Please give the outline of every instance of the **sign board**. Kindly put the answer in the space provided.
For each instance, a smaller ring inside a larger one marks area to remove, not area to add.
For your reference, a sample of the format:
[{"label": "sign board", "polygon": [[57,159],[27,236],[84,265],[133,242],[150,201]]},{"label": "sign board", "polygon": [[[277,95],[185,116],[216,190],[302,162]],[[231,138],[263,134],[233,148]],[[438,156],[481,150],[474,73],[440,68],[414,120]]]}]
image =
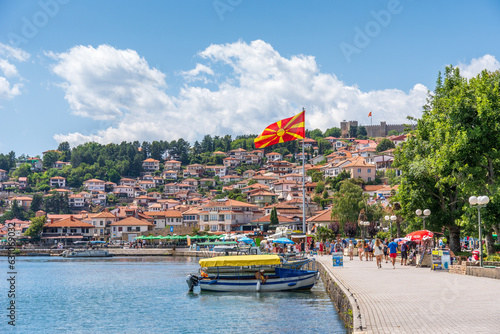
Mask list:
[{"label": "sign board", "polygon": [[432,270],[449,270],[451,261],[450,252],[449,250],[436,249],[432,249]]},{"label": "sign board", "polygon": [[173,233],[174,231],[174,226],[170,226],[170,232]]},{"label": "sign board", "polygon": [[343,253],[341,252],[334,252],[333,251],[332,256],[333,267],[343,267]]},{"label": "sign board", "polygon": [[128,234],[128,241],[130,242],[134,241],[137,236],[137,234]]}]

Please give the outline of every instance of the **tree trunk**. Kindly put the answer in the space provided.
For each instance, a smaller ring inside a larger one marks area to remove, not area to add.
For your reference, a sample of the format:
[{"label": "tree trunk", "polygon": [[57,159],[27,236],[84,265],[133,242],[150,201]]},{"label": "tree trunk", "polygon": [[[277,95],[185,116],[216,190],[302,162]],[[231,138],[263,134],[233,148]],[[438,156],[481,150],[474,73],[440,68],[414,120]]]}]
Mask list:
[{"label": "tree trunk", "polygon": [[461,251],[460,238],[460,227],[455,225],[451,225],[453,226],[447,226],[448,229],[450,234],[449,240],[449,244],[450,250],[451,250],[455,253]]},{"label": "tree trunk", "polygon": [[397,238],[401,238],[401,225],[399,221],[396,222],[397,232]]},{"label": "tree trunk", "polygon": [[495,254],[494,243],[493,235],[491,230],[487,232],[485,232],[486,245],[486,249],[488,256],[493,255]]}]

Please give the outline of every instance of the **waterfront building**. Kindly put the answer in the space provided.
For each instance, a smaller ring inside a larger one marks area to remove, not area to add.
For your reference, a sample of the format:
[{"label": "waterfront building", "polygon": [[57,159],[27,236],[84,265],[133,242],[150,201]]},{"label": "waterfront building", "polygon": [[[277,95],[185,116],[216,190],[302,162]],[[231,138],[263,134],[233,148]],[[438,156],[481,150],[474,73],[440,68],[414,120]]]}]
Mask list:
[{"label": "waterfront building", "polygon": [[133,217],[127,217],[127,218],[120,220],[110,224],[111,232],[110,238],[113,239],[129,240],[129,236],[133,240],[137,236],[145,232],[154,231],[155,225],[151,223],[146,220],[140,219]]},{"label": "waterfront building", "polygon": [[246,224],[263,215],[262,213],[256,205],[229,199],[222,199],[220,200],[211,201],[201,207],[201,211],[199,215],[199,223],[200,229],[204,230],[207,226],[210,231],[222,231],[226,232],[240,230],[242,225]]},{"label": "waterfront building", "polygon": [[56,243],[59,242],[70,242],[91,240],[94,236],[94,225],[87,223],[75,218],[72,214],[68,217],[54,221],[52,220],[43,227],[42,240]]}]

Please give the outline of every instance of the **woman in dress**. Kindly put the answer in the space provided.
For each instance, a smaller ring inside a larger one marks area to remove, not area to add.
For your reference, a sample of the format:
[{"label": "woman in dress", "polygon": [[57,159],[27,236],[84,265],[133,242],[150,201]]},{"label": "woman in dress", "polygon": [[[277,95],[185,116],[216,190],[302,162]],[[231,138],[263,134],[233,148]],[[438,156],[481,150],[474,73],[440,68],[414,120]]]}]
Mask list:
[{"label": "woman in dress", "polygon": [[360,241],[362,240],[358,241],[357,245],[358,251],[358,255],[360,259],[360,261],[364,260],[362,259],[363,255],[364,245],[363,246],[364,241]]},{"label": "woman in dress", "polygon": [[348,245],[348,249],[350,260],[353,260],[354,246],[353,242],[354,241],[350,240]]},{"label": "woman in dress", "polygon": [[381,240],[377,238],[375,242],[373,251],[376,258],[377,266],[377,268],[381,268],[382,259],[383,253],[384,255],[383,246]]}]

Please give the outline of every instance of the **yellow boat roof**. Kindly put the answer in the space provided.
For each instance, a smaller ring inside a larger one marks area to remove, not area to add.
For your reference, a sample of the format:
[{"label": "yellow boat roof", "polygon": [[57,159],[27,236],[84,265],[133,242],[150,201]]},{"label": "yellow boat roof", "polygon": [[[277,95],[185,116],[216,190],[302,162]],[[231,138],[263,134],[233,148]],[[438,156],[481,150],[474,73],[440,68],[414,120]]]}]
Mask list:
[{"label": "yellow boat roof", "polygon": [[245,266],[268,265],[277,265],[281,263],[279,255],[241,255],[239,256],[225,256],[217,257],[202,259],[199,262],[201,267],[208,267],[231,266]]}]

